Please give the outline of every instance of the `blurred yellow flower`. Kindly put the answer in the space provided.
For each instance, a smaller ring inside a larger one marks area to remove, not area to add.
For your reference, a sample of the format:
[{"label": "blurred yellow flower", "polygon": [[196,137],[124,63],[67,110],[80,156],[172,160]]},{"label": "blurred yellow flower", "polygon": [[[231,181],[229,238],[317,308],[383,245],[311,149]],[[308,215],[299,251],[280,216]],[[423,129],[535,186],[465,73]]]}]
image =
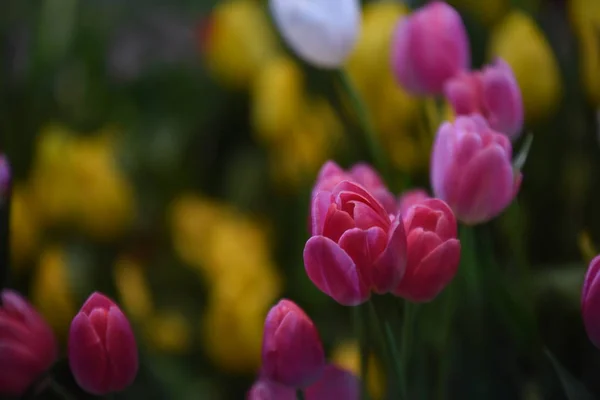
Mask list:
[{"label": "blurred yellow flower", "polygon": [[523,12],[514,10],[510,13],[496,26],[491,35],[488,52],[490,58],[497,56],[502,57],[513,69],[522,92],[525,109],[525,118],[529,121],[539,120],[547,117],[553,113],[558,105],[562,91],[562,84],[558,65],[552,49],[540,29],[532,18]]},{"label": "blurred yellow flower", "polygon": [[215,292],[207,308],[202,322],[203,342],[205,350],[209,356],[218,367],[232,373],[253,373],[257,371],[260,365],[263,327],[265,317],[272,302],[267,303],[258,296],[251,296],[244,298],[233,298],[229,296],[220,296]]},{"label": "blurred yellow flower", "polygon": [[208,65],[217,78],[225,84],[238,88],[247,88],[255,78],[260,69],[279,51],[275,34],[270,25],[264,9],[259,0],[229,0],[219,2],[211,15],[210,27],[208,32],[206,54]]},{"label": "blurred yellow flower", "polygon": [[580,70],[580,77],[582,86],[593,105],[600,106],[600,3],[586,0],[572,0],[568,1],[570,21],[579,40]]},{"label": "blurred yellow flower", "polygon": [[144,336],[150,346],[154,349],[160,352],[172,354],[182,354],[189,350],[192,342],[191,329],[190,323],[183,315],[176,311],[160,311],[149,318],[143,325]]},{"label": "blurred yellow flower", "polygon": [[63,127],[56,125],[51,125],[42,130],[36,140],[36,146],[30,181],[32,192],[36,202],[36,206],[43,223],[50,224],[63,223],[67,221],[72,221],[75,208],[74,199],[72,195],[78,189],[71,178],[72,172],[70,160],[71,155],[70,146],[73,133]]},{"label": "blurred yellow flower", "polygon": [[115,282],[119,295],[121,304],[128,315],[137,322],[145,320],[152,313],[153,309],[152,296],[142,266],[131,257],[123,256],[117,259],[115,266]]},{"label": "blurred yellow flower", "polygon": [[508,13],[511,4],[510,0],[488,0],[484,1],[478,0],[452,0],[448,2],[456,7],[460,12],[464,11],[465,12],[484,25],[490,26],[498,22],[502,17]]},{"label": "blurred yellow flower", "polygon": [[17,269],[25,262],[33,260],[37,252],[40,240],[40,228],[37,215],[37,211],[32,203],[27,187],[19,184],[14,186],[11,199],[10,234],[10,247],[11,265]]},{"label": "blurred yellow flower", "polygon": [[91,137],[74,138],[71,144],[71,170],[77,189],[73,194],[77,207],[77,223],[85,232],[97,239],[102,240],[110,239],[121,234],[132,225],[134,214],[134,196],[132,188],[119,169],[116,159],[115,139],[110,131],[106,133],[102,132]]},{"label": "blurred yellow flower", "polygon": [[[345,341],[338,344],[334,349],[331,357],[332,363],[353,373],[360,377],[360,353],[357,344],[352,341]],[[369,359],[367,383],[370,396],[375,400],[382,399],[385,392],[385,379],[381,365],[372,353]]]},{"label": "blurred yellow flower", "polygon": [[282,56],[273,59],[259,72],[252,89],[252,118],[253,128],[259,140],[267,145],[279,140],[285,139],[285,135],[292,130],[301,115],[305,101],[304,77],[301,68],[289,57]]},{"label": "blurred yellow flower", "polygon": [[274,145],[271,150],[271,171],[274,179],[283,189],[295,189],[308,181],[312,181],[315,175],[324,162],[331,157],[335,143],[340,141],[343,131],[340,121],[331,106],[323,98],[316,98],[310,100],[306,103],[298,122],[282,141]]},{"label": "blurred yellow flower", "polygon": [[390,59],[391,39],[396,25],[401,18],[409,13],[406,6],[400,3],[388,2],[374,2],[365,6],[363,14],[363,23],[360,38],[348,62],[347,69],[354,83],[366,102],[374,120],[377,129],[385,136],[395,135],[416,116],[417,108],[417,101],[405,91],[396,81],[392,73]]},{"label": "blurred yellow flower", "polygon": [[578,246],[582,257],[588,264],[592,259],[598,255],[598,253],[595,248],[591,237],[588,231],[584,230],[579,234],[578,241]]},{"label": "blurred yellow flower", "polygon": [[31,290],[32,301],[35,306],[46,319],[52,327],[58,336],[63,338],[67,335],[70,323],[77,311],[70,281],[66,256],[62,248],[54,246],[45,248],[40,256],[39,265],[33,280]]}]

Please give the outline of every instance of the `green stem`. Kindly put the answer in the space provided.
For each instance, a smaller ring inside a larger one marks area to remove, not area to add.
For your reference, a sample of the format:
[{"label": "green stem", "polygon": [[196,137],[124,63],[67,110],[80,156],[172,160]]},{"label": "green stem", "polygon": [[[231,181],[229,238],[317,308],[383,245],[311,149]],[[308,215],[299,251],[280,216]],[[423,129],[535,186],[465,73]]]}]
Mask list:
[{"label": "green stem", "polygon": [[353,307],[354,315],[354,321],[356,336],[358,341],[360,354],[360,366],[361,388],[361,395],[360,399],[368,399],[367,386],[368,367],[369,349],[369,342],[367,326],[367,318],[365,318],[365,312],[364,305],[363,305]]},{"label": "green stem", "polygon": [[402,334],[400,354],[401,356],[401,363],[402,367],[401,370],[403,377],[402,381],[403,383],[403,389],[404,397],[407,398],[408,387],[407,387],[409,380],[408,375],[410,360],[410,353],[413,329],[415,309],[413,304],[405,300],[404,303],[404,320],[402,326]]},{"label": "green stem", "polygon": [[461,246],[461,259],[460,266],[461,274],[464,278],[467,291],[470,297],[469,302],[474,305],[479,305],[481,299],[480,296],[480,290],[481,280],[478,269],[476,251],[475,247],[476,245],[475,241],[474,228],[466,225],[461,225],[459,228],[459,234]]},{"label": "green stem", "polygon": [[365,135],[366,142],[374,164],[382,175],[385,181],[390,183],[389,167],[386,156],[381,145],[368,113],[367,107],[345,71],[341,68],[338,72],[338,77],[351,102],[353,108],[357,115],[360,126]]},{"label": "green stem", "polygon": [[305,398],[305,397],[304,393],[302,389],[298,389],[296,392],[296,396],[297,400],[304,400]]}]

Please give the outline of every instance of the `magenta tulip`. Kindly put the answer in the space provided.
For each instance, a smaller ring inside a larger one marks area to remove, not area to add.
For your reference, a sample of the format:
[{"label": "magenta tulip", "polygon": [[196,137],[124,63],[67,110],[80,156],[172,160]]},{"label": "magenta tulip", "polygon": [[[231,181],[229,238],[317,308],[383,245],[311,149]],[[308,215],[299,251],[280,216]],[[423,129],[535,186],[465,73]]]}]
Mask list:
[{"label": "magenta tulip", "polygon": [[430,95],[441,94],[446,81],[459,73],[468,69],[470,65],[470,51],[467,33],[459,13],[449,5],[440,1],[434,1],[417,10],[411,15],[400,20],[395,30],[392,40],[392,46],[391,57],[392,69],[397,80],[405,89],[415,94]]},{"label": "magenta tulip", "polygon": [[325,363],[324,352],[320,338],[316,328],[311,320],[301,308],[291,301],[283,299],[269,311],[265,321],[262,349],[262,375],[267,379],[292,388],[305,388],[321,377]]},{"label": "magenta tulip", "polygon": [[468,117],[458,117],[454,123],[445,122],[438,130],[433,147],[431,159],[431,182],[435,196],[443,200],[450,206],[458,220],[469,225],[483,223],[497,216],[512,202],[520,187],[521,173],[514,170],[511,163],[512,151],[511,143],[506,136],[491,129],[483,117],[475,115]]},{"label": "magenta tulip", "polygon": [[409,209],[403,217],[405,229],[407,233],[408,261],[404,277],[393,293],[414,302],[427,302],[432,300],[449,284],[456,274],[460,258],[460,244],[457,238],[457,223],[452,211],[446,203],[439,199],[428,199],[414,205]]},{"label": "magenta tulip", "polygon": [[449,80],[445,85],[444,91],[447,98],[453,107],[454,111],[457,115],[469,115],[477,112],[486,118],[491,128],[505,134],[512,140],[517,139],[523,126],[524,114],[524,107],[521,92],[511,67],[501,59],[496,59],[494,63],[485,67],[482,71],[464,72]]},{"label": "magenta tulip", "polygon": [[50,327],[37,311],[21,296],[16,292],[5,288],[0,294],[2,301],[0,308],[0,395],[18,396],[23,394],[44,372],[50,368],[57,358],[58,349],[55,337]]},{"label": "magenta tulip", "polygon": [[316,193],[312,201],[312,236],[307,242],[303,253],[306,272],[315,285],[322,291],[341,304],[351,306],[361,304],[369,298],[372,291],[381,294],[389,292],[396,287],[403,275],[406,263],[406,238],[401,218],[388,214],[380,202],[365,188],[349,181],[341,181],[331,191],[323,190]]},{"label": "magenta tulip", "polygon": [[123,390],[133,382],[136,376],[138,368],[138,353],[135,338],[128,320],[116,304],[101,293],[95,292],[89,297],[73,320],[69,331],[68,348],[69,364],[75,379],[81,388],[94,395],[102,395]]},{"label": "magenta tulip", "polygon": [[407,212],[409,208],[416,204],[420,203],[430,198],[429,194],[425,190],[421,189],[412,189],[402,193],[398,200],[398,209],[401,215],[403,215]]}]

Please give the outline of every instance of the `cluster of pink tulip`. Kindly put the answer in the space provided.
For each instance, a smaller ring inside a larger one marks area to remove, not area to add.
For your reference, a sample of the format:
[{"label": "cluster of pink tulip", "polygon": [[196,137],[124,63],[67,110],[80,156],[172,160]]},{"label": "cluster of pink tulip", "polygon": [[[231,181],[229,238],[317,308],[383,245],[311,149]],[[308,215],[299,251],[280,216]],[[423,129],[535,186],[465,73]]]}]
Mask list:
[{"label": "cluster of pink tulip", "polygon": [[[73,376],[80,387],[90,394],[103,395],[123,390],[134,381],[138,368],[138,353],[135,339],[129,322],[118,306],[104,295],[96,292],[89,297],[71,323],[68,341],[68,361]],[[53,331],[39,313],[17,292],[5,288],[0,294],[2,302],[0,309],[0,395],[20,396],[35,387],[35,392],[41,394],[53,386],[50,384],[53,376],[44,376],[58,359],[58,345]]]}]

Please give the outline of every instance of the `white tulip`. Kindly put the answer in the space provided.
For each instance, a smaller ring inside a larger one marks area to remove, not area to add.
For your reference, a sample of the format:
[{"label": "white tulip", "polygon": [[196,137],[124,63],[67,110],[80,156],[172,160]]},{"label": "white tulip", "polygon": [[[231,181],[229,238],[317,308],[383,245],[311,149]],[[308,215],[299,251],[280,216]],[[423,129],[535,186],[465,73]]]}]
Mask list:
[{"label": "white tulip", "polygon": [[336,68],[343,64],[355,45],[359,35],[361,20],[361,12],[359,0],[270,0],[270,9],[274,20],[283,38],[291,49],[307,62],[317,67],[326,68]]}]

